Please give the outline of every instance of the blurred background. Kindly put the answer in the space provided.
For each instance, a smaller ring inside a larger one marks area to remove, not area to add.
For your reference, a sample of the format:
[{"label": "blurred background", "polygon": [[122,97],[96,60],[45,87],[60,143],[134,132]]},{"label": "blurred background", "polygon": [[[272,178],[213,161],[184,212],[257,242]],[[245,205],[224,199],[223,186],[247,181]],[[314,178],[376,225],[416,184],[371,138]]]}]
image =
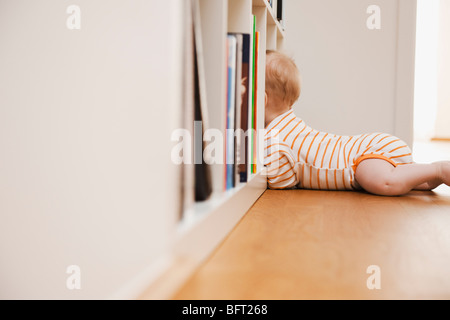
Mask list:
[{"label": "blurred background", "polygon": [[[421,151],[424,143],[450,141],[450,33],[450,0],[417,0],[417,10],[412,2],[383,0],[373,1],[357,1],[351,0],[329,1],[288,0],[287,21],[287,52],[294,57],[301,71],[303,80],[302,95],[295,108],[297,114],[313,127],[338,134],[356,134],[364,132],[388,132],[399,136],[411,145],[416,141]],[[381,8],[381,29],[368,31],[361,14],[373,3]],[[447,150],[446,144],[440,143],[441,147]],[[414,96],[410,95],[413,87]]]}]

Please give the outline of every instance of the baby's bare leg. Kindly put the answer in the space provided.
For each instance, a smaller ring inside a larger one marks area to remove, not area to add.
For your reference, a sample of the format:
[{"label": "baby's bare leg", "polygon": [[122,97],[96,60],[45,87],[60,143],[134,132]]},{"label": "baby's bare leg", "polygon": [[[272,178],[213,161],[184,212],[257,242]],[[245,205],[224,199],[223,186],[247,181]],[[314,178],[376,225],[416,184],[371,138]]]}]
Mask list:
[{"label": "baby's bare leg", "polygon": [[437,187],[437,186],[435,187],[433,186],[429,183],[424,183],[420,185],[415,187],[414,190],[421,191],[431,191]]},{"label": "baby's bare leg", "polygon": [[355,178],[362,188],[371,193],[388,196],[393,196],[402,195],[407,193],[414,189],[425,190],[431,190],[444,183],[450,185],[450,162],[439,162],[431,164],[413,164],[394,167],[386,161],[378,159],[369,159],[360,163],[355,173]]}]

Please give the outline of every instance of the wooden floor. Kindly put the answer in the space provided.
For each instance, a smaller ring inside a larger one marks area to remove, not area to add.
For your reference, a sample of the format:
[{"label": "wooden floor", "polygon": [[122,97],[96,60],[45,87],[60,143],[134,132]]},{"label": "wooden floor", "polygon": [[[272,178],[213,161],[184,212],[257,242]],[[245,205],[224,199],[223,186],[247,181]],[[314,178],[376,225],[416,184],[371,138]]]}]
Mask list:
[{"label": "wooden floor", "polygon": [[[441,187],[435,192],[413,192],[406,196],[393,198],[373,196],[366,193],[294,190],[274,191],[269,190],[260,198],[223,243],[198,270],[173,298],[178,299],[406,299],[450,299],[450,187]],[[432,159],[449,159],[450,144],[418,145],[417,149],[420,162],[427,162]],[[367,268],[374,265],[380,268],[381,289],[368,290],[367,281],[371,274],[367,274]]]},{"label": "wooden floor", "polygon": [[[174,297],[174,299],[450,299],[450,195],[445,193],[415,192],[403,197],[389,198],[354,192],[337,192],[294,190],[290,191],[274,191],[268,190],[248,213],[219,248]],[[380,266],[381,290],[369,290],[367,286],[367,268],[372,265]]]}]

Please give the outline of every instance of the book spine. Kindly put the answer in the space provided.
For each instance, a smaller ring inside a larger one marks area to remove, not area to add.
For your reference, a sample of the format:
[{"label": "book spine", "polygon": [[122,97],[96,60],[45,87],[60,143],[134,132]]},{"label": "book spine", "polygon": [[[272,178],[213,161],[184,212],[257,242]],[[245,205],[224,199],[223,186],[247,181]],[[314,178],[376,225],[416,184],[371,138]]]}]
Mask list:
[{"label": "book spine", "polygon": [[229,94],[229,72],[228,68],[229,52],[229,46],[230,46],[228,37],[227,36],[226,43],[226,58],[225,62],[226,76],[227,80],[226,81],[226,99],[225,120],[225,127],[224,125],[225,130],[224,135],[224,148],[223,159],[224,163],[223,178],[223,190],[226,191],[227,189],[227,141],[228,141],[226,132],[227,128],[228,120],[228,116]]},{"label": "book spine", "polygon": [[255,35],[255,91],[254,96],[255,94],[255,99],[253,117],[253,126],[254,134],[253,149],[252,170],[252,174],[258,173],[257,172],[257,143],[258,139],[257,124],[258,94],[258,73],[259,63],[258,65],[259,59],[259,39],[260,33],[257,31]]},{"label": "book spine", "polygon": [[251,63],[252,59],[252,39],[251,34],[243,34],[243,46],[242,69],[242,79],[244,88],[244,92],[242,96],[241,115],[241,122],[240,126],[243,134],[241,137],[241,159],[239,166],[240,182],[244,183],[248,181],[249,146],[249,141],[250,137],[248,136],[249,124],[249,116],[252,99],[251,91],[252,87]]},{"label": "book spine", "polygon": [[194,46],[195,50],[194,57],[194,117],[195,121],[194,132],[194,151],[195,173],[195,201],[204,201],[208,199],[212,193],[212,181],[211,177],[210,166],[204,161],[203,157],[205,146],[203,139],[204,132],[208,129],[208,120],[205,71],[204,64],[203,46],[201,28],[200,9],[199,0],[192,0],[193,7],[194,35]]},{"label": "book spine", "polygon": [[226,172],[226,190],[232,189],[235,185],[234,162],[235,155],[234,142],[235,120],[235,113],[236,109],[235,105],[236,99],[235,95],[236,93],[236,65],[237,45],[237,41],[235,35],[228,35],[228,85],[227,100],[226,131],[226,166],[225,164]]},{"label": "book spine", "polygon": [[251,130],[250,135],[251,136],[249,149],[250,149],[249,173],[253,173],[254,146],[255,145],[254,118],[254,113],[256,105],[256,96],[255,92],[256,88],[256,79],[255,75],[256,70],[255,66],[256,56],[256,16],[253,16],[253,33],[252,66],[252,98],[251,111],[249,117],[250,124],[249,126]]},{"label": "book spine", "polygon": [[[187,1],[184,8],[185,12],[184,19],[185,28],[184,29],[184,36],[183,55],[184,59],[183,64],[183,96],[185,102],[181,111],[183,116],[183,122],[182,127],[190,133],[188,134],[192,137],[194,133],[194,51],[195,53],[193,28],[194,24],[192,12],[192,5],[191,1]],[[182,165],[181,174],[182,186],[181,190],[182,206],[182,211],[180,215],[180,220],[184,218],[186,212],[193,207],[195,200],[195,172],[191,157],[190,159],[185,159],[187,162]],[[191,144],[187,142],[187,137],[183,137],[183,148],[192,148]]]},{"label": "book spine", "polygon": [[236,92],[235,103],[236,107],[235,114],[235,150],[234,173],[235,177],[234,182],[235,187],[240,181],[239,165],[242,161],[243,154],[241,151],[242,137],[241,122],[241,118],[243,99],[243,80],[242,76],[243,60],[243,34],[236,34],[237,44],[236,69],[236,80],[235,84]]},{"label": "book spine", "polygon": [[277,12],[276,10],[277,15],[277,19],[280,23],[283,29],[285,29],[284,10],[283,0],[278,0],[277,3]]}]

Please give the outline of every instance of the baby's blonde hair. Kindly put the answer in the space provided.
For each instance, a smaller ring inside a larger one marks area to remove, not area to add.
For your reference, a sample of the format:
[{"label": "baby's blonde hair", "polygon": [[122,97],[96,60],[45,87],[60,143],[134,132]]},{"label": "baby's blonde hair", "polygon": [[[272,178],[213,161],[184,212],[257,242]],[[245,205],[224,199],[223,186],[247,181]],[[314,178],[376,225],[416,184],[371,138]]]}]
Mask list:
[{"label": "baby's blonde hair", "polygon": [[294,61],[286,55],[276,51],[267,50],[266,67],[266,79],[265,84],[268,95],[276,96],[291,107],[298,99],[301,92],[301,84],[299,71]]}]

